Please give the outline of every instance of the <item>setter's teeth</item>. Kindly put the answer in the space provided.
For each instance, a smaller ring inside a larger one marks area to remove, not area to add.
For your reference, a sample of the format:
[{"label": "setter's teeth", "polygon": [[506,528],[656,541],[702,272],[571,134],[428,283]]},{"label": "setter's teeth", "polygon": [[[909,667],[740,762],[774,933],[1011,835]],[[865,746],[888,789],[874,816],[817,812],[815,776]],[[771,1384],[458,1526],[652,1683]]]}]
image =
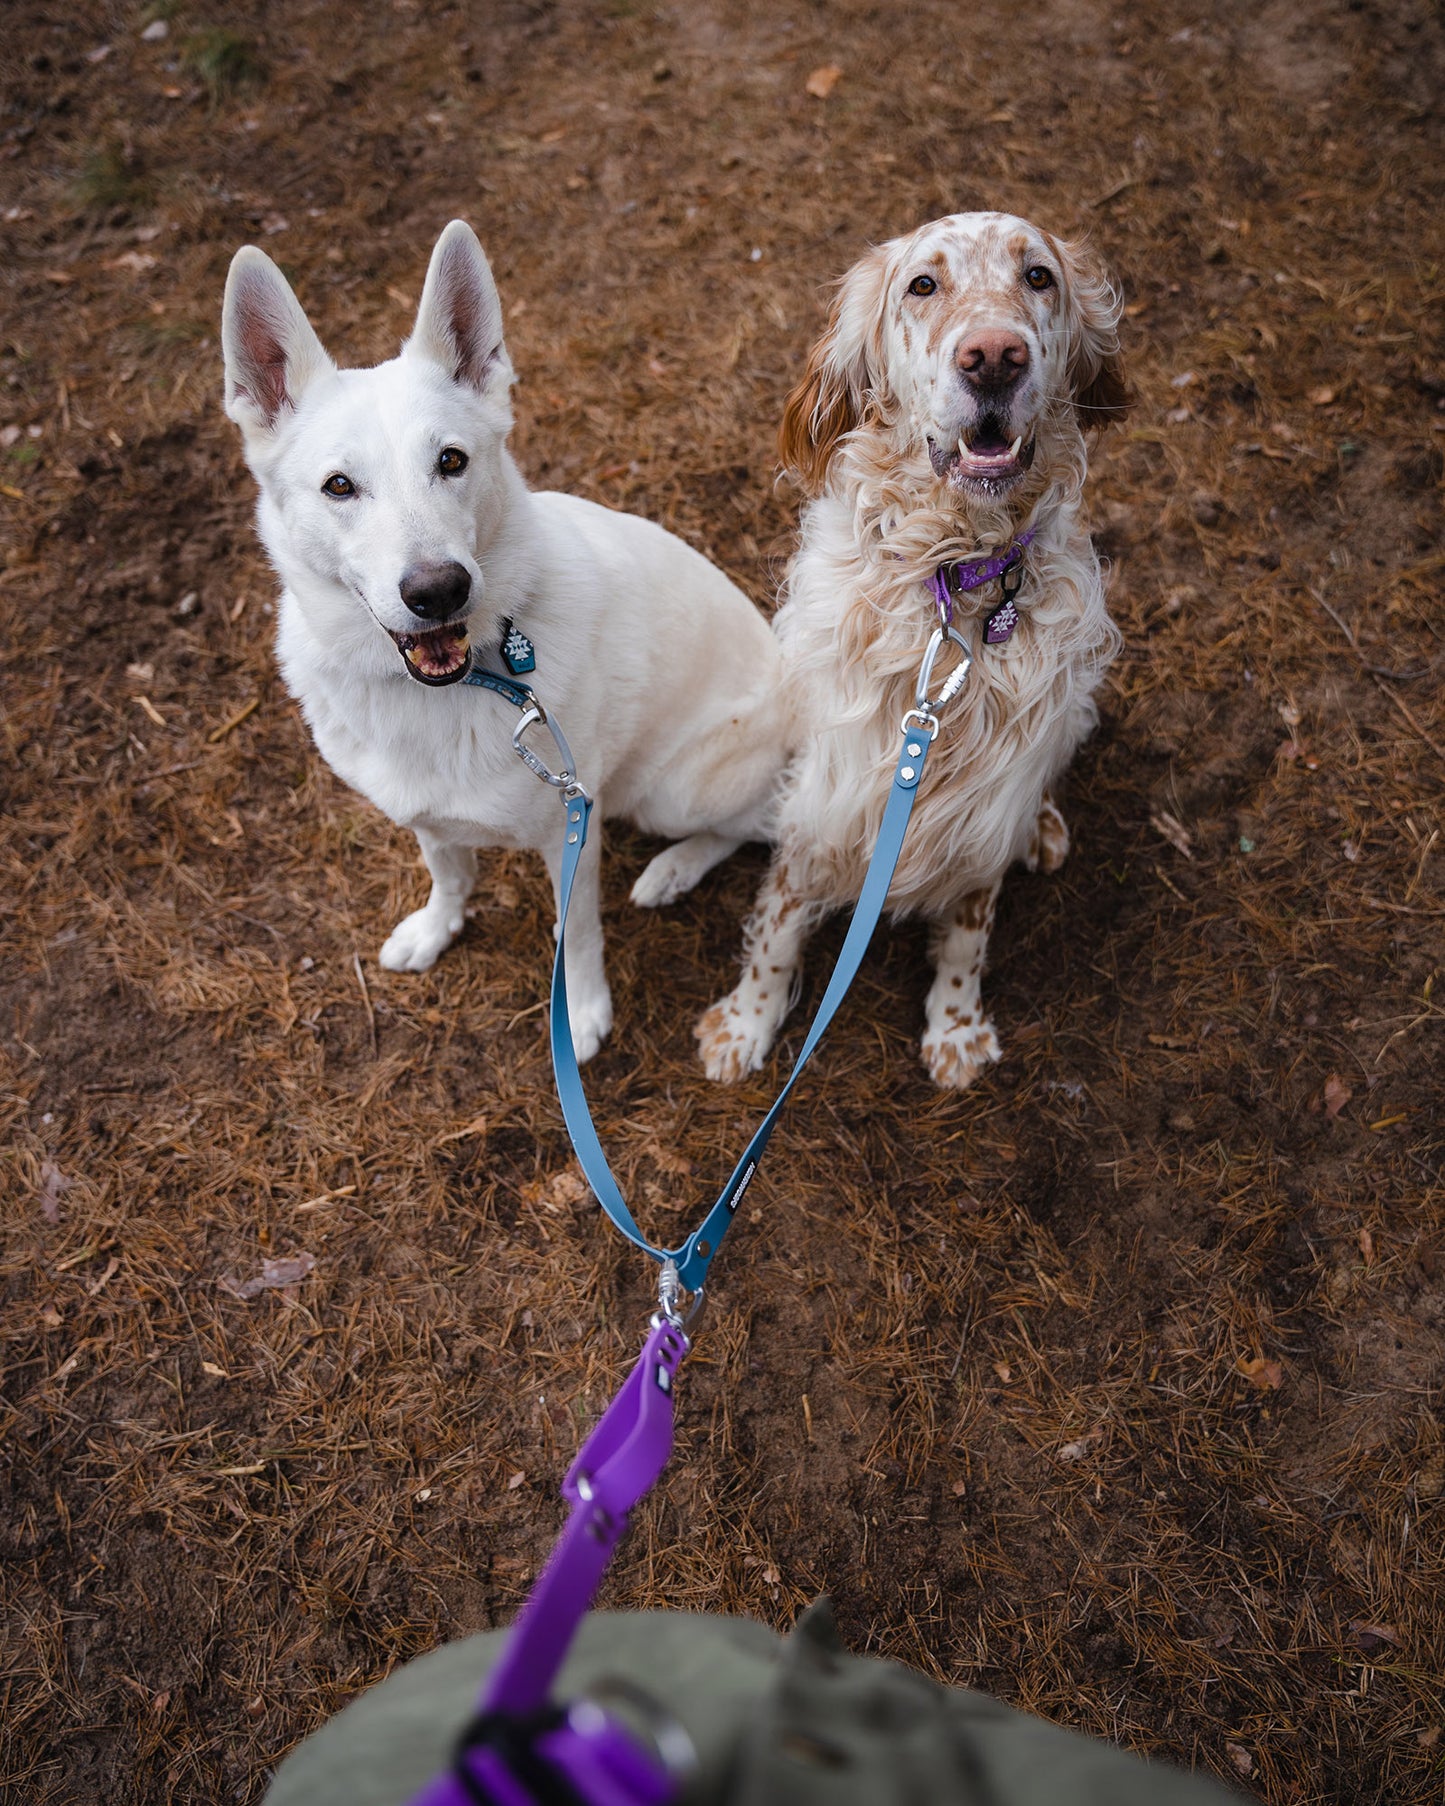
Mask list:
[{"label": "setter's teeth", "polygon": [[1023,442],[1023,437],[1021,433],[1014,441],[1009,449],[1009,456],[1016,459],[1018,455]]}]

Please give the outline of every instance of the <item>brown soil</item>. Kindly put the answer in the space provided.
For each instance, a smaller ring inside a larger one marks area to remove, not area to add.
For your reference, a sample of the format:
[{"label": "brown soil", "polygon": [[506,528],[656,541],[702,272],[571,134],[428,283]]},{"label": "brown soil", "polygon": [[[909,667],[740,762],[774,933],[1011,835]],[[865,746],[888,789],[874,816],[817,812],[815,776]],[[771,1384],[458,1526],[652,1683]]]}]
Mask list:
[{"label": "brown soil", "polygon": [[[1439,1800],[1445,1568],[1445,1216],[1441,1188],[1442,667],[1441,20],[1426,0],[1197,5],[633,4],[125,6],[10,0],[0,135],[0,448],[7,902],[0,945],[3,1160],[3,1783],[23,1802],[258,1800],[279,1754],[367,1681],[440,1639],[509,1618],[559,1522],[559,1471],[632,1355],[649,1279],[582,1195],[553,1100],[542,1032],[549,902],[531,861],[491,856],[463,941],[422,979],[380,973],[374,949],[424,888],[412,844],[322,768],[271,664],[270,580],[249,524],[253,490],[218,402],[217,310],[230,253],[254,239],[285,263],[331,347],[352,363],[388,355],[408,326],[431,241],[451,215],[470,217],[493,256],[520,372],[518,450],[530,476],[662,519],[769,598],[797,508],[773,480],[772,431],[836,277],[868,243],[947,210],[996,204],[1093,238],[1125,281],[1137,415],[1100,447],[1091,495],[1128,647],[1068,799],[1076,849],[1063,873],[1006,887],[989,983],[1007,1059],[962,1099],[932,1091],[916,1058],[926,957],[921,930],[882,940],[754,1186],[682,1391],[682,1451],[607,1585],[608,1602],[753,1612],[779,1624],[826,1588],[849,1639],[1083,1728],[1214,1770],[1274,1803]],[[604,1135],[640,1213],[664,1236],[694,1215],[785,1068],[721,1092],[695,1067],[689,1022],[725,985],[762,856],[743,856],[661,917],[630,911],[625,891],[650,848],[618,834],[606,888],[619,1029],[589,1075]],[[304,1250],[315,1271],[246,1301],[225,1286]],[[805,90],[824,64],[843,69],[827,100]],[[815,1001],[836,929],[809,962]]]}]

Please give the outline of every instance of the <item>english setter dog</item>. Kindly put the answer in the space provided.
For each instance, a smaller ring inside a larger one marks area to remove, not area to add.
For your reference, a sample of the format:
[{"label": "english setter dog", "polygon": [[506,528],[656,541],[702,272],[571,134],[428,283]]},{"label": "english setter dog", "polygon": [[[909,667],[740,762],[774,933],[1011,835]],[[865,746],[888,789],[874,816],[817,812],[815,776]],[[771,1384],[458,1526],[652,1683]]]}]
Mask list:
[{"label": "english setter dog", "polygon": [[826,330],[786,406],[780,441],[784,464],[809,496],[777,623],[799,746],[777,804],[773,861],[746,930],[742,981],[698,1022],[699,1050],[711,1078],[734,1081],[761,1065],[792,1002],[807,936],[825,914],[856,900],[891,785],[901,726],[930,633],[947,614],[973,647],[974,667],[932,750],[888,902],[892,917],[920,914],[932,924],[933,982],[927,997],[922,1057],[937,1085],[962,1090],[1001,1052],[980,997],[980,980],[1000,882],[1013,862],[1055,871],[1070,841],[1053,789],[1097,718],[1095,691],[1121,640],[1107,612],[1100,565],[1079,517],[1089,431],[1122,417],[1129,401],[1118,352],[1119,292],[1091,253],[1012,215],[982,212],[950,216],[872,250],[844,278]]}]

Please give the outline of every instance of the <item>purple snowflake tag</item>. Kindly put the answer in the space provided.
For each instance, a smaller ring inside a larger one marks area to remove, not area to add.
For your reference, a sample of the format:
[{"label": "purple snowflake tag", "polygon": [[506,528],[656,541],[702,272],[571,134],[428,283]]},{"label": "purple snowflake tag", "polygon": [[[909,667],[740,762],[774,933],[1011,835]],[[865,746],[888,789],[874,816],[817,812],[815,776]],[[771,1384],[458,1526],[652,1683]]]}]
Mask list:
[{"label": "purple snowflake tag", "polygon": [[985,643],[992,645],[1003,644],[1009,640],[1018,624],[1020,616],[1013,600],[1008,599],[986,617],[984,632]]}]

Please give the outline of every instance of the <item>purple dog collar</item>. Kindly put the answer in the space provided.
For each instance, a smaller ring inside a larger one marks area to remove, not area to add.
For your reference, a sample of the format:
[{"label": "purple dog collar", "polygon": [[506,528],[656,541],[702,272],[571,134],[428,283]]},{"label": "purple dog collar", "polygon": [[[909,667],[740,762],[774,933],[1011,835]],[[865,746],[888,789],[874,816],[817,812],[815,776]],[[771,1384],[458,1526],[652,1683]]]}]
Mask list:
[{"label": "purple dog collar", "polygon": [[[955,600],[996,580],[1003,580],[1022,563],[1026,549],[1036,536],[1037,527],[1030,527],[1016,538],[1003,552],[942,564],[927,581],[944,627],[951,626]],[[1002,644],[1010,638],[1021,617],[1006,584],[1003,604],[986,616],[984,638],[986,644]]]}]

